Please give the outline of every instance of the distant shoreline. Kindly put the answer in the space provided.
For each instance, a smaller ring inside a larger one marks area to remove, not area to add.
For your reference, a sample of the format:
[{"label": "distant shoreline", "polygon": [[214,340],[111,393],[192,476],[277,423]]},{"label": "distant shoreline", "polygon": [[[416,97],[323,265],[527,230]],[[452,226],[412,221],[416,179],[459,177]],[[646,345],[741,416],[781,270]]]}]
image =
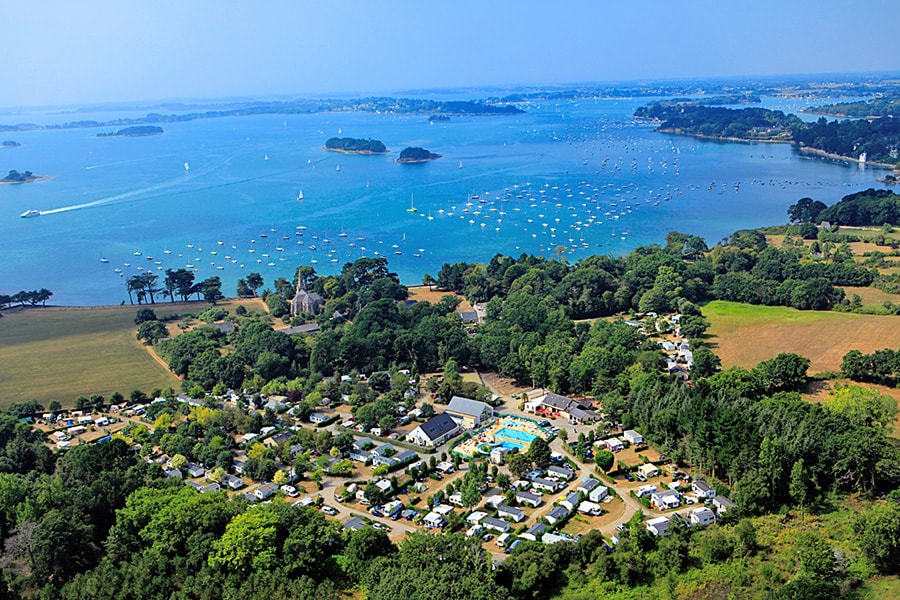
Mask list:
[{"label": "distant shoreline", "polygon": [[817,156],[853,163],[862,164],[879,168],[894,169],[894,165],[870,161],[862,162],[856,158],[830,153],[819,149],[802,146],[798,148],[801,154],[813,154]]}]

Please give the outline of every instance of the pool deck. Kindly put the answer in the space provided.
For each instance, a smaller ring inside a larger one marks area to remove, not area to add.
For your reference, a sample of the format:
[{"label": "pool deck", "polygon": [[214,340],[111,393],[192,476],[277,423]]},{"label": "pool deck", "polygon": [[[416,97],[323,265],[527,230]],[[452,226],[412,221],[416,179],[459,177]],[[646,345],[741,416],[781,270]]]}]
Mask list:
[{"label": "pool deck", "polygon": [[527,418],[515,415],[498,415],[495,421],[477,430],[468,438],[462,441],[453,448],[453,452],[465,457],[485,456],[480,447],[487,445],[493,446],[500,445],[505,439],[522,446],[521,451],[526,451],[530,445],[530,441],[521,440],[514,437],[496,436],[498,432],[504,429],[514,430],[530,436],[532,441],[536,436],[548,441],[554,436],[549,431],[537,425],[537,422]]}]

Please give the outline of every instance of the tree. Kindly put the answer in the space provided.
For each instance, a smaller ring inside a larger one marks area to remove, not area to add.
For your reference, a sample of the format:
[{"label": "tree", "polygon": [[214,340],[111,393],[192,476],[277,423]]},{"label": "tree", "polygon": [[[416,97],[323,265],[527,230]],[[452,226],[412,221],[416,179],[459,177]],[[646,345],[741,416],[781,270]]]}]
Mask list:
[{"label": "tree", "polygon": [[238,279],[236,286],[236,293],[239,298],[244,298],[251,297],[255,295],[253,290],[247,285],[246,279]]},{"label": "tree", "polygon": [[806,469],[802,457],[793,463],[790,475],[789,488],[789,493],[792,499],[800,506],[802,520],[803,516],[803,509],[810,499],[812,482]]},{"label": "tree", "polygon": [[93,564],[99,551],[93,540],[93,526],[74,515],[67,515],[53,508],[41,518],[34,531],[34,536],[29,553],[33,558],[32,575],[37,582],[51,582],[59,587],[79,572],[84,570]]},{"label": "tree", "polygon": [[810,532],[805,532],[797,539],[797,551],[802,571],[812,577],[827,580],[835,578],[836,562],[835,555],[831,547],[818,533]]},{"label": "tree", "polygon": [[168,337],[168,331],[164,323],[157,320],[143,321],[139,327],[136,334],[136,338],[141,340],[148,344],[154,344],[160,339]]},{"label": "tree", "polygon": [[705,346],[701,346],[693,351],[693,365],[691,369],[692,378],[701,378],[710,377],[719,371],[721,367],[721,361],[718,356]]},{"label": "tree", "polygon": [[686,315],[681,317],[679,328],[682,336],[689,338],[698,338],[702,336],[709,327],[711,323],[701,316]]},{"label": "tree", "polygon": [[264,285],[262,274],[254,272],[255,273],[249,273],[246,279],[247,286],[252,290],[254,296],[258,295],[256,291]]},{"label": "tree", "polygon": [[900,506],[894,501],[876,503],[868,510],[860,514],[853,525],[856,537],[863,552],[882,574],[889,574],[900,572]]},{"label": "tree", "polygon": [[598,468],[607,473],[613,466],[614,462],[614,454],[608,450],[600,450],[595,452],[594,459]]},{"label": "tree", "polygon": [[543,469],[550,465],[552,452],[548,444],[543,438],[537,437],[531,443],[528,450],[525,455],[528,460],[534,463],[537,468]]},{"label": "tree", "polygon": [[175,454],[170,461],[172,468],[177,469],[183,469],[187,464],[187,458],[182,454]]},{"label": "tree", "polygon": [[216,304],[216,302],[223,299],[224,297],[221,290],[221,279],[217,275],[204,280],[197,285],[197,292],[202,295],[206,301],[212,304]]},{"label": "tree", "polygon": [[135,325],[140,325],[147,321],[153,321],[158,319],[153,309],[149,308],[140,308],[137,312],[134,321]]}]

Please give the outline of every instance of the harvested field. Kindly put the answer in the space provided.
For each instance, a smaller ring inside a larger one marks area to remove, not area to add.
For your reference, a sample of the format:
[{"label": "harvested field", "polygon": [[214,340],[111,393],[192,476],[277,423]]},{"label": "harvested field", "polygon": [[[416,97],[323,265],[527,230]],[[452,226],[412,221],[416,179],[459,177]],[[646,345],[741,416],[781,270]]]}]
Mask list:
[{"label": "harvested field", "polygon": [[739,366],[750,368],[783,352],[793,352],[811,359],[810,374],[839,370],[844,355],[853,348],[868,353],[887,347],[896,347],[900,334],[900,317],[841,313],[826,311],[801,311],[785,307],[771,307],[719,301],[712,301],[703,308],[703,313],[710,322],[707,341],[722,361],[723,367]]},{"label": "harvested field", "polygon": [[[0,409],[12,402],[34,399],[46,406],[55,399],[65,406],[72,406],[79,395],[99,394],[108,398],[116,390],[127,396],[132,389],[148,392],[155,388],[172,387],[179,391],[181,382],[136,338],[134,318],[139,306],[126,305],[101,307],[54,307],[6,310],[0,322],[0,362],[3,366],[3,375],[0,379]],[[186,303],[159,303],[151,306],[158,316],[174,313],[199,313],[210,306],[204,302]],[[219,304],[232,312],[238,303],[261,312],[265,307],[258,298],[238,301],[226,301]]]},{"label": "harvested field", "polygon": [[471,304],[461,295],[451,292],[439,291],[435,289],[431,289],[427,286],[412,286],[408,288],[410,300],[421,301],[427,301],[433,304],[438,303],[444,295],[456,296],[462,301],[456,311],[467,311],[472,310]]}]

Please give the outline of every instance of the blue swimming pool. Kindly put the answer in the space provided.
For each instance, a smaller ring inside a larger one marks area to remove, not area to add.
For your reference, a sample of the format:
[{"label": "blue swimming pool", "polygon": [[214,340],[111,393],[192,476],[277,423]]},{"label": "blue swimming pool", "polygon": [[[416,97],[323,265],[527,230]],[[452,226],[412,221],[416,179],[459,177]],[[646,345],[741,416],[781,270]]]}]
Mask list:
[{"label": "blue swimming pool", "polygon": [[504,439],[521,441],[523,446],[531,443],[537,436],[534,434],[529,433],[519,430],[505,427],[496,431],[494,434],[495,439],[501,440]]}]

